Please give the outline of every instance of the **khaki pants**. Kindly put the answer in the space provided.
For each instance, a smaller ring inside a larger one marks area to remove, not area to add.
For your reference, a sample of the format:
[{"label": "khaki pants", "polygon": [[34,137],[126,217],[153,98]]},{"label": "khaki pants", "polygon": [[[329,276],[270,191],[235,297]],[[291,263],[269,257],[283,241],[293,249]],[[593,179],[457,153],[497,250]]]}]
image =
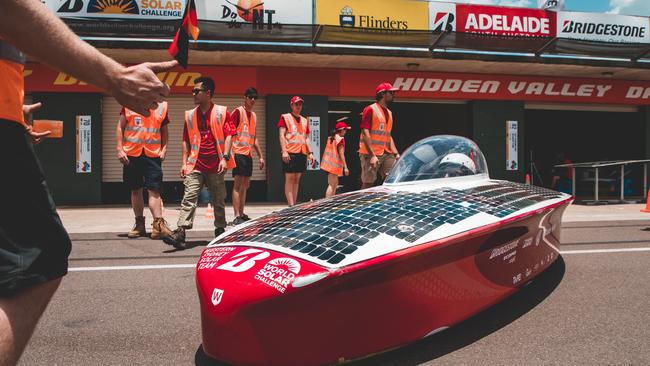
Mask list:
[{"label": "khaki pants", "polygon": [[396,161],[395,155],[387,153],[382,154],[384,155],[377,156],[379,163],[377,168],[372,168],[370,164],[371,156],[366,154],[360,154],[361,172],[361,179],[362,183],[369,184],[373,184],[377,179],[378,175],[384,180],[394,165]]},{"label": "khaki pants", "polygon": [[204,185],[207,186],[212,198],[212,204],[214,208],[214,226],[218,228],[225,228],[227,225],[225,217],[225,201],[226,191],[224,178],[225,172],[220,174],[210,173],[203,173],[195,171],[185,176],[184,184],[185,188],[178,221],[176,226],[188,229],[192,229],[199,194]]}]

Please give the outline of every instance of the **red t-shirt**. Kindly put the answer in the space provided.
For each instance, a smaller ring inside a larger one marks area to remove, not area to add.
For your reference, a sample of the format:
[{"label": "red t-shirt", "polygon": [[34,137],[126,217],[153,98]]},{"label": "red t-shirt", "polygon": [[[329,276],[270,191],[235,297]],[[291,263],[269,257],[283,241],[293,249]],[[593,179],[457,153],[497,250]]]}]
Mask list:
[{"label": "red t-shirt", "polygon": [[[369,104],[363,111],[360,126],[361,129],[366,129],[370,130],[372,125],[372,120],[373,110],[371,106]],[[382,111],[386,120],[388,119],[388,110],[382,106],[380,105]]]},{"label": "red t-shirt", "polygon": [[[166,113],[165,117],[161,125],[162,126],[164,126],[170,123],[168,116],[168,113]],[[123,116],[125,115],[125,109],[123,106],[120,112],[120,115]]]},{"label": "red t-shirt", "polygon": [[[283,128],[288,128],[285,123],[284,119],[281,115],[281,117],[278,123],[278,128],[285,127]],[[291,115],[294,119],[296,123],[296,124],[300,124],[300,118],[295,116],[292,113]],[[309,124],[307,124],[305,134],[309,135],[310,133]]]},{"label": "red t-shirt", "polygon": [[[239,109],[235,109],[232,113],[231,116],[231,120],[236,130],[239,126],[240,120],[240,114]],[[248,121],[250,121],[252,117],[252,112],[248,111],[246,111],[246,113]]]},{"label": "red t-shirt", "polygon": [[[216,140],[211,131],[208,121],[214,103],[204,115],[198,107],[197,123],[201,138],[198,157],[195,165],[194,170],[205,173],[217,173],[219,163],[221,158],[217,152],[217,147]],[[232,136],[236,134],[236,130],[231,121],[230,114],[227,110],[224,124],[222,128],[224,137]],[[189,135],[187,129],[187,125],[185,123],[183,133],[183,141],[189,144]]]}]

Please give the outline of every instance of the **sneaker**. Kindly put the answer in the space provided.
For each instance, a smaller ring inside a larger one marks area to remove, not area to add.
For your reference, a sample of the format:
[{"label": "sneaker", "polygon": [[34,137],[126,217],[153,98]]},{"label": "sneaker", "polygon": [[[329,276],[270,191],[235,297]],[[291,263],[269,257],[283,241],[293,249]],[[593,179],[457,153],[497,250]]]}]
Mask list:
[{"label": "sneaker", "polygon": [[186,249],[185,240],[185,228],[180,227],[173,231],[171,235],[164,237],[163,236],[163,241],[167,244],[172,246],[177,249]]},{"label": "sneaker", "polygon": [[172,235],[172,230],[169,228],[167,223],[164,218],[155,218],[152,225],[153,227],[151,235],[151,239],[157,240]]},{"label": "sneaker", "polygon": [[215,234],[215,238],[224,233],[225,232],[225,228],[219,227],[217,228],[215,228],[214,233]]},{"label": "sneaker", "polygon": [[143,237],[147,235],[145,225],[145,217],[143,216],[137,216],[139,217],[135,217],[135,225],[127,235],[128,238],[134,238]]},{"label": "sneaker", "polygon": [[246,221],[241,217],[243,216],[238,216],[233,220],[232,225],[235,226],[243,223]]},{"label": "sneaker", "polygon": [[246,214],[242,214],[241,217],[241,219],[245,222],[250,220],[250,217]]}]

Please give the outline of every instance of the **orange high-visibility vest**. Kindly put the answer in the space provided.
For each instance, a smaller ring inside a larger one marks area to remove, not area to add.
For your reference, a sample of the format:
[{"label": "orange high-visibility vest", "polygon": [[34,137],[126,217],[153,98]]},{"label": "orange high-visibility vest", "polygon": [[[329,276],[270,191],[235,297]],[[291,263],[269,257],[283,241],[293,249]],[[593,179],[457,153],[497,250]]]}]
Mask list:
[{"label": "orange high-visibility vest", "polygon": [[[190,153],[187,159],[185,175],[193,171],[198,158],[200,147],[201,138],[198,126],[198,120],[197,113],[200,113],[198,105],[195,109],[185,111],[185,121],[190,142]],[[227,107],[214,104],[209,117],[209,123],[210,129],[217,143],[217,153],[221,156],[225,148],[225,140],[222,127],[225,122]],[[231,159],[226,163],[229,169],[237,167],[231,152]]]},{"label": "orange high-visibility vest", "polygon": [[4,119],[20,123],[25,125],[22,109],[24,98],[24,83],[23,74],[25,59],[25,55],[8,42],[0,38],[0,119]]},{"label": "orange high-visibility vest", "polygon": [[143,150],[146,156],[153,158],[159,157],[162,146],[161,126],[167,114],[168,107],[167,102],[161,102],[156,110],[150,110],[150,116],[146,117],[124,107],[125,112],[124,116],[127,121],[124,132],[123,139],[123,149],[128,156],[137,157],[141,155]]},{"label": "orange high-visibility vest", "polygon": [[286,141],[287,139],[286,151],[290,153],[301,153],[307,155],[307,144],[306,142],[308,137],[306,133],[308,126],[307,118],[300,116],[300,124],[296,123],[294,118],[290,112],[282,115],[285,121],[285,124],[287,128],[285,135]]},{"label": "orange high-visibility vest", "polygon": [[[371,148],[375,155],[380,156],[386,152],[391,153],[390,144],[391,134],[393,122],[392,113],[391,111],[387,109],[388,113],[388,121],[381,110],[381,106],[377,103],[374,103],[370,106],[372,110],[372,120],[371,127],[369,131],[371,140]],[[369,153],[363,140],[363,132],[360,139],[359,150],[359,154],[369,154]]]},{"label": "orange high-visibility vest", "polygon": [[240,116],[239,125],[237,129],[237,135],[233,137],[232,149],[234,154],[238,154],[251,156],[252,152],[252,146],[254,146],[256,135],[256,113],[251,111],[251,118],[249,122],[246,111],[244,107],[240,106],[235,110],[238,110]]},{"label": "orange high-visibility vest", "polygon": [[340,155],[337,147],[339,143],[343,138],[343,137],[335,133],[334,138],[328,138],[327,141],[325,150],[321,159],[321,169],[335,175],[339,176],[343,176],[343,171],[344,165],[342,157]]}]

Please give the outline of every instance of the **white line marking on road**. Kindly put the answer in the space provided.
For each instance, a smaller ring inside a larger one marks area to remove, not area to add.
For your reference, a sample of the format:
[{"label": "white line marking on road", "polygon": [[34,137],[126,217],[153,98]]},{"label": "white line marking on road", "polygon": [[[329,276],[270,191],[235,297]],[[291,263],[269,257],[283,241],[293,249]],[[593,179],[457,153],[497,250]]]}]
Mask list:
[{"label": "white line marking on road", "polygon": [[[131,270],[169,269],[195,268],[197,264],[170,264],[166,265],[141,265],[119,266],[82,267],[72,267],[67,270],[70,272],[102,271]],[[581,254],[592,254],[613,253],[636,252],[650,252],[650,247],[646,247],[642,248],[630,248],[608,249],[578,250],[568,250],[560,251],[560,254],[564,255]]]},{"label": "white line marking on road", "polygon": [[610,253],[634,252],[650,251],[650,246],[645,248],[630,248],[608,249],[604,249],[582,250],[574,250],[560,251],[560,254],[564,255],[571,254],[587,254]]},{"label": "white line marking on road", "polygon": [[167,265],[142,265],[120,266],[113,266],[91,267],[73,267],[68,269],[68,271],[73,272],[96,271],[104,271],[127,270],[137,270],[160,269],[167,269],[190,268],[195,268],[197,264],[171,264]]}]

